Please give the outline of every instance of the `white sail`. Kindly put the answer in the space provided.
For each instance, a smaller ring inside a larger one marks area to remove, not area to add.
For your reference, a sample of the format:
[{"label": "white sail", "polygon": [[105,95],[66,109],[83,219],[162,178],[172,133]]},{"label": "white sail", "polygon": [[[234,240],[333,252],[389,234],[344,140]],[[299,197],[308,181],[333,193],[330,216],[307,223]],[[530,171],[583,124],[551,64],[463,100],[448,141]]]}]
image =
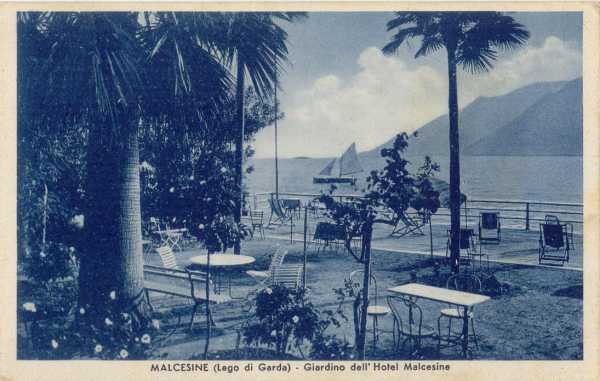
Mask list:
[{"label": "white sail", "polygon": [[336,160],[336,158],[335,158],[325,166],[319,173],[319,175],[326,176],[330,176]]},{"label": "white sail", "polygon": [[340,176],[361,172],[364,171],[360,164],[357,154],[356,150],[355,143],[352,144],[344,153],[340,158]]}]

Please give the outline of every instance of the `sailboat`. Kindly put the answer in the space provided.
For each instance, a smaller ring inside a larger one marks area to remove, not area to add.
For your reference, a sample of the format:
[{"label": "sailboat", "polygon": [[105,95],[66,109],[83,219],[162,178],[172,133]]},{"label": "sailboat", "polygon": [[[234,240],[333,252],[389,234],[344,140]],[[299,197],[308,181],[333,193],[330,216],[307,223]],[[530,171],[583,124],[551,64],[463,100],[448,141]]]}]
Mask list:
[{"label": "sailboat", "polygon": [[[331,161],[320,171],[318,175],[313,178],[313,183],[318,184],[332,184],[334,183],[355,185],[356,181],[355,177],[349,175],[361,172],[363,171],[357,155],[355,143],[352,143],[344,153],[339,158],[335,158]],[[332,174],[336,162],[339,162],[339,175],[337,176]]]}]

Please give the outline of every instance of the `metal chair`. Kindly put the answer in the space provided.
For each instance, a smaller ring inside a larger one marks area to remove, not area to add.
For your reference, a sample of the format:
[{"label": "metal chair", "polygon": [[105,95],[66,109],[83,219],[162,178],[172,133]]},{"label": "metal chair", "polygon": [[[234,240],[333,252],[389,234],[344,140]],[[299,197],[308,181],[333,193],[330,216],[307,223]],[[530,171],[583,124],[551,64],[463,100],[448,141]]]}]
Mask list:
[{"label": "metal chair", "polygon": [[[371,273],[369,282],[369,304],[367,308],[367,316],[372,318],[373,340],[374,348],[379,340],[379,318],[388,315],[391,311],[389,307],[378,303],[378,290],[376,277]],[[362,286],[364,278],[364,270],[356,270],[351,273],[349,277],[351,284],[355,291],[357,296],[362,290]]]},{"label": "metal chair", "polygon": [[[464,308],[450,305],[448,307],[441,310],[437,321],[438,329],[438,353],[442,346],[442,339],[448,343],[447,348],[462,344],[462,326],[460,334],[452,332],[452,321],[456,320],[463,321],[464,317]],[[481,293],[482,286],[479,278],[472,274],[464,273],[452,275],[447,281],[446,288],[461,291],[477,293]],[[478,347],[477,339],[474,327],[474,313],[472,307],[466,312],[472,332],[472,337],[477,349]],[[441,330],[441,323],[442,319],[448,319],[448,334],[443,337]]]},{"label": "metal chair", "polygon": [[402,349],[409,341],[411,344],[411,355],[415,355],[420,350],[422,338],[432,338],[436,335],[434,329],[428,326],[423,324],[423,315],[422,310],[413,298],[399,295],[388,295],[387,301],[394,318],[393,331],[394,348],[397,352],[400,348],[400,342],[402,337],[406,337],[402,342]]},{"label": "metal chair", "polygon": [[250,218],[251,228],[250,234],[252,239],[257,228],[262,239],[265,239],[264,230],[263,220],[264,216],[264,212],[262,211],[254,211],[250,210],[248,214]]},{"label": "metal chair", "polygon": [[[500,217],[499,213],[495,212],[481,212],[479,220],[479,239],[480,243],[489,242],[493,242],[499,245],[501,237],[501,228]],[[491,236],[487,236],[483,233],[487,231],[493,231],[495,235]]]}]

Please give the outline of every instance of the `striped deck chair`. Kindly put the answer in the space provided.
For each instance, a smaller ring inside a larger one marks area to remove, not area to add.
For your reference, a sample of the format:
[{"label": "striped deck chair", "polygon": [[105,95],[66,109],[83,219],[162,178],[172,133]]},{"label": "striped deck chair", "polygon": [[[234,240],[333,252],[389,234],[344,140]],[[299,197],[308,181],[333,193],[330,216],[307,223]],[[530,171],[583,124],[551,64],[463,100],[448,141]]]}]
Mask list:
[{"label": "striped deck chair", "polygon": [[274,273],[273,278],[273,285],[280,285],[284,286],[289,289],[295,290],[301,287],[302,283],[302,264],[292,264],[290,265],[283,265],[278,268]]},{"label": "striped deck chair", "polygon": [[289,215],[285,212],[280,203],[278,199],[270,198],[268,200],[271,212],[267,226],[269,226],[272,224],[284,224],[291,223],[293,220],[292,215]]},{"label": "striped deck chair", "polygon": [[283,263],[288,251],[280,246],[272,256],[270,264],[268,269],[264,271],[249,270],[245,273],[250,276],[257,281],[259,285],[266,284],[276,271]]},{"label": "striped deck chair", "polygon": [[156,249],[156,252],[159,254],[163,267],[170,269],[177,269],[179,268],[175,256],[171,247],[169,246],[163,246]]}]

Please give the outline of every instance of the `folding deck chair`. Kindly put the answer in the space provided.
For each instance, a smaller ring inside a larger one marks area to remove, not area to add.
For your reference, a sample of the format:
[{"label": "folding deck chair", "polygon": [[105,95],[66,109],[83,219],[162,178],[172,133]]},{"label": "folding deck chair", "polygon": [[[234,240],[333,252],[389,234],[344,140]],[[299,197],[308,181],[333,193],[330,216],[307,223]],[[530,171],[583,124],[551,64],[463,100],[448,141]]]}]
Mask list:
[{"label": "folding deck chair", "polygon": [[[493,212],[480,212],[479,227],[479,240],[481,243],[488,242],[493,242],[499,244],[501,236],[501,226],[499,213]],[[492,231],[494,235],[484,235],[485,231]]]},{"label": "folding deck chair", "polygon": [[[293,222],[293,216],[286,213],[283,209],[278,199],[270,198],[268,200],[271,212],[267,226],[271,226],[271,224],[285,224]],[[273,216],[275,218],[273,221]]]},{"label": "folding deck chair", "polygon": [[569,257],[572,244],[572,230],[570,233],[566,224],[557,224],[553,222],[540,224],[539,249],[539,264],[542,264],[543,260],[561,262],[562,266],[565,262],[569,262]]},{"label": "folding deck chair", "polygon": [[426,219],[418,219],[411,216],[405,213],[401,213],[396,215],[396,223],[393,230],[390,234],[392,236],[401,237],[409,235],[424,235],[422,228],[427,223]]}]

